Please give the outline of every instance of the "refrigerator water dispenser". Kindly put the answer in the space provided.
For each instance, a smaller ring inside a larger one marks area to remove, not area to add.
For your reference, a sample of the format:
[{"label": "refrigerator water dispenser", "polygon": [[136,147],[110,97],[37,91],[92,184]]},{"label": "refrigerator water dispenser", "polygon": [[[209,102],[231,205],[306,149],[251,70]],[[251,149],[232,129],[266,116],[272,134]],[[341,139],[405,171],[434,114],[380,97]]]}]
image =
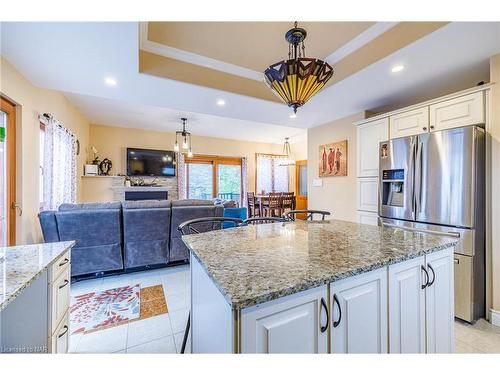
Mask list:
[{"label": "refrigerator water dispenser", "polygon": [[390,206],[403,207],[404,203],[404,169],[397,169],[395,170],[384,170],[382,174],[382,205],[386,206]]}]

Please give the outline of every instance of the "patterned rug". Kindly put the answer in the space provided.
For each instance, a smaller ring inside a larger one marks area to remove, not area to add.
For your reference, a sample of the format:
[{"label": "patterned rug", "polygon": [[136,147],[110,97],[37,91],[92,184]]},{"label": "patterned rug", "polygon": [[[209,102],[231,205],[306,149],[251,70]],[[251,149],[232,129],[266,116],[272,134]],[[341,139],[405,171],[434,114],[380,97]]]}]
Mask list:
[{"label": "patterned rug", "polygon": [[140,284],[136,284],[97,292],[93,292],[77,296],[72,298],[70,310],[70,324],[72,334],[88,333],[103,329],[162,314],[169,312],[168,311],[162,285],[158,285],[144,288],[140,288]]}]

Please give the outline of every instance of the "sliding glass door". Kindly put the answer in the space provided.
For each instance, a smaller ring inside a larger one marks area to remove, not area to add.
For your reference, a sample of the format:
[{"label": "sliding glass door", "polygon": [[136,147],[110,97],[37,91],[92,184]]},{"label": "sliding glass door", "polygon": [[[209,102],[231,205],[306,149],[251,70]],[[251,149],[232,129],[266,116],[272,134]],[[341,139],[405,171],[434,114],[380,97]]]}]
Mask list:
[{"label": "sliding glass door", "polygon": [[241,166],[241,158],[218,157],[208,156],[196,156],[192,158],[186,158],[187,192],[187,197],[191,199],[207,199],[218,198],[226,200],[233,200],[237,202],[241,205],[242,183]]},{"label": "sliding glass door", "polygon": [[189,199],[209,199],[213,198],[213,190],[214,186],[213,181],[213,170],[214,168],[212,163],[204,163],[198,162],[196,163],[187,163],[187,195]]}]

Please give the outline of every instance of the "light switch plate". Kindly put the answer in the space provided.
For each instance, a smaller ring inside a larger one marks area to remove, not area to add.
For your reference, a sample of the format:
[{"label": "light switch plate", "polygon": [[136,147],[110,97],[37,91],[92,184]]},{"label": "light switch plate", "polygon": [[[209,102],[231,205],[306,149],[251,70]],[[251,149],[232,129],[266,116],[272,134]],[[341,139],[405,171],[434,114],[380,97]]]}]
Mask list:
[{"label": "light switch plate", "polygon": [[322,187],[323,185],[323,180],[321,179],[313,179],[312,184],[313,187]]}]

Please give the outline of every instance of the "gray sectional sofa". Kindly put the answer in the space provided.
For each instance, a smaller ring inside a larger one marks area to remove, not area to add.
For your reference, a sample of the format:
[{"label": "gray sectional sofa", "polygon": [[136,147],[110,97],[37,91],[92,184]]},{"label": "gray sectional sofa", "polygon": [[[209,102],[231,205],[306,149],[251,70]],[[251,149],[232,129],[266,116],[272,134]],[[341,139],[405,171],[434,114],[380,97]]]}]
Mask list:
[{"label": "gray sectional sofa", "polygon": [[123,272],[168,265],[189,260],[189,252],[182,240],[178,227],[184,221],[200,217],[215,216],[223,216],[224,206],[208,200],[183,200],[165,201],[133,201],[102,203],[70,204],[62,204],[57,211],[45,211],[38,214],[45,242],[75,240],[76,244],[72,251],[72,277],[97,276],[112,272]]}]

